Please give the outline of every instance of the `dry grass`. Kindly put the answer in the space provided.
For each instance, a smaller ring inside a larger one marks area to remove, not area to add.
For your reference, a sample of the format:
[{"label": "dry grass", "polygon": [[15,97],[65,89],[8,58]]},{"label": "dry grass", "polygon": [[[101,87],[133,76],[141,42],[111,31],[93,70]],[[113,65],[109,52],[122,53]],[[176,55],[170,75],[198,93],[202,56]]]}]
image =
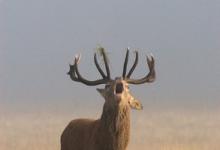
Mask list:
[{"label": "dry grass", "polygon": [[[210,113],[204,112],[190,112],[190,113],[175,111],[177,112],[169,112],[148,112],[136,113],[132,115],[132,122],[131,141],[128,150],[143,149],[148,150],[220,150],[220,112],[214,112]],[[25,114],[9,115],[0,116],[0,150],[59,150],[60,146],[59,139],[62,131],[67,124],[71,119],[76,117],[76,115],[58,115],[46,113]]]}]

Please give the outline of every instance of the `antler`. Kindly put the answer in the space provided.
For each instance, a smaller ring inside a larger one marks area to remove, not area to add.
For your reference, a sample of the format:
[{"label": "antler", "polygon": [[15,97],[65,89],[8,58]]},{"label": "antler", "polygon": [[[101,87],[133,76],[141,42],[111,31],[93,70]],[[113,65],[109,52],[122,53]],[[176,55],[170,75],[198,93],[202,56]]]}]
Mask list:
[{"label": "antler", "polygon": [[122,77],[125,78],[130,78],[130,77],[137,65],[138,61],[138,53],[139,52],[135,51],[135,60],[133,65],[130,70],[128,74],[126,76],[126,71],[128,62],[129,52],[129,48],[127,48],[127,50],[125,60],[123,69],[123,73]]},{"label": "antler", "polygon": [[135,53],[136,54],[134,63],[130,70],[128,74],[126,76],[127,62],[128,64],[129,49],[127,49],[124,65],[123,72],[122,77],[123,75],[123,78],[128,82],[126,83],[135,84],[142,84],[147,82],[149,83],[154,81],[156,77],[156,75],[154,67],[155,61],[153,56],[151,54],[150,58],[147,56],[146,55],[148,67],[149,69],[149,73],[144,77],[140,79],[130,79],[130,77],[137,65],[138,61],[138,53],[136,50]]},{"label": "antler", "polygon": [[70,69],[68,73],[66,74],[70,75],[70,78],[74,81],[80,82],[90,86],[96,86],[94,85],[104,84],[111,80],[110,75],[109,65],[108,65],[106,56],[105,51],[102,51],[102,53],[104,60],[106,70],[107,74],[107,77],[105,74],[102,70],[98,63],[96,55],[96,52],[94,55],[94,61],[97,68],[99,72],[103,78],[101,79],[96,80],[94,81],[90,81],[82,77],[80,73],[79,72],[78,68],[78,64],[80,60],[80,54],[79,56],[75,56],[74,63],[74,65],[70,65]]}]

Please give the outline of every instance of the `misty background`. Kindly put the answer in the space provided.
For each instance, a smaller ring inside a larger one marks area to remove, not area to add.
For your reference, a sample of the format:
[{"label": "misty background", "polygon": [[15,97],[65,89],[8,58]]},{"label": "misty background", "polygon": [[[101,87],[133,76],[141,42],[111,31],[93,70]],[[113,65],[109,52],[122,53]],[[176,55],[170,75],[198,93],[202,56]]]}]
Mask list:
[{"label": "misty background", "polygon": [[[220,1],[216,0],[187,0],[183,1],[175,0],[169,0],[165,1],[161,0],[141,0],[137,1],[127,0],[116,0],[106,1],[96,0],[90,1],[78,0],[21,0],[17,1],[11,0],[0,0],[0,108],[1,112],[20,112],[41,111],[74,112],[78,110],[100,109],[104,101],[102,97],[96,91],[96,87],[89,87],[82,84],[71,81],[66,74],[69,69],[69,63],[73,62],[74,55],[81,53],[82,57],[79,67],[81,73],[87,78],[93,80],[100,77],[93,61],[93,55],[97,46],[101,45],[107,50],[112,74],[112,79],[117,76],[121,76],[126,49],[128,46],[133,50],[138,50],[140,54],[139,63],[133,75],[134,78],[143,77],[148,71],[146,65],[145,54],[153,53],[156,60],[156,66],[157,78],[155,83],[140,85],[131,85],[131,91],[143,104],[145,109],[188,109],[209,110],[218,109],[220,105],[220,41]],[[134,55],[130,55],[130,66],[134,59]]]}]

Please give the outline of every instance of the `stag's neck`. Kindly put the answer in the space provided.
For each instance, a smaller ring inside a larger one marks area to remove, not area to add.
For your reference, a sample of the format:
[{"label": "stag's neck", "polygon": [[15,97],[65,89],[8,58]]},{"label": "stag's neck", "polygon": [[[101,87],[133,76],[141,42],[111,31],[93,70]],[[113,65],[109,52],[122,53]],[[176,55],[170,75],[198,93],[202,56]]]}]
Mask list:
[{"label": "stag's neck", "polygon": [[108,105],[104,105],[103,112],[101,118],[101,124],[103,131],[107,137],[106,137],[109,141],[109,146],[112,145],[113,145],[112,149],[115,150],[125,150],[127,146],[129,140],[130,132],[130,110],[129,106],[125,106],[109,107]]}]

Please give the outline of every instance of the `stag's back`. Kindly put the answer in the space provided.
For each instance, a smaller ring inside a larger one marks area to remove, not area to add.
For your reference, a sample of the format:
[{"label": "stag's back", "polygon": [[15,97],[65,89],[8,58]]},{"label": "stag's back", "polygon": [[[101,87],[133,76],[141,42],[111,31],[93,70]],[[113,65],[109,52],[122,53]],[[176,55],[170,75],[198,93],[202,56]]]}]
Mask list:
[{"label": "stag's back", "polygon": [[84,119],[78,119],[71,121],[67,126],[61,136],[61,150],[85,150],[87,149],[86,145],[91,145],[92,147],[92,143],[94,143],[91,138],[94,133],[93,133],[97,125],[98,120]]}]

